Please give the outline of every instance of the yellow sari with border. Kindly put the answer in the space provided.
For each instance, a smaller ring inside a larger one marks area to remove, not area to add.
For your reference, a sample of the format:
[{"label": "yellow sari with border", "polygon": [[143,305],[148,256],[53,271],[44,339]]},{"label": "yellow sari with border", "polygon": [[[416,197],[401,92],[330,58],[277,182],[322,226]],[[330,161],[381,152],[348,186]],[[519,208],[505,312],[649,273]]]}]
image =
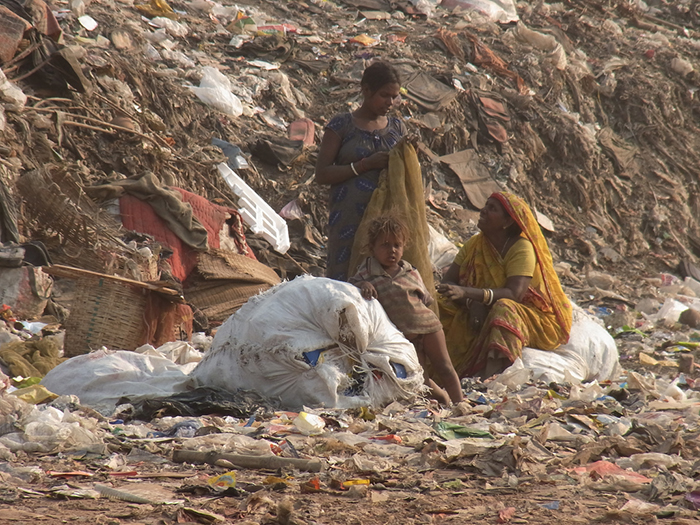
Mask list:
[{"label": "yellow sari with border", "polygon": [[[527,346],[544,350],[552,350],[568,341],[572,320],[571,303],[564,293],[553,266],[551,254],[538,224],[527,204],[517,196],[504,192],[491,195],[499,201],[522,230],[521,236],[529,240],[534,250],[537,263],[535,268],[537,287],[530,286],[521,302],[505,299],[498,300],[492,307],[481,329],[477,333],[471,330],[468,322],[469,308],[459,306],[450,301],[440,299],[440,316],[446,336],[448,350],[455,369],[460,377],[477,374],[484,369],[489,358],[506,357],[511,363],[522,354],[522,347]],[[483,234],[479,233],[467,241],[461,252],[464,256],[460,268],[458,284],[462,286],[493,289],[505,287],[507,279],[504,259]]]}]

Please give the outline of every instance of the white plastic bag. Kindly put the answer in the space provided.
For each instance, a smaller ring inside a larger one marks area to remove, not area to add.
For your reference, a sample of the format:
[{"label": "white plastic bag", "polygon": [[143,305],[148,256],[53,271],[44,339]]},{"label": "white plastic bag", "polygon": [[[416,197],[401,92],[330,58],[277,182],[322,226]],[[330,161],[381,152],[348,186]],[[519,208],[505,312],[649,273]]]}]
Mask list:
[{"label": "white plastic bag", "polygon": [[9,81],[2,70],[0,68],[0,99],[4,98],[22,107],[26,104],[27,98],[22,89]]},{"label": "white plastic bag", "polygon": [[422,389],[423,377],[414,348],[391,323],[377,300],[368,301],[362,298],[358,289],[350,284],[323,278],[304,276],[276,286],[263,294],[252,298],[219,328],[209,351],[191,375],[198,385],[218,387],[231,390],[237,388],[252,389],[265,396],[279,397],[284,407],[297,410],[305,405],[345,408],[382,405],[398,398],[411,398]]},{"label": "white plastic bag", "polygon": [[428,248],[429,256],[433,266],[434,271],[439,270],[447,266],[451,265],[459,250],[446,236],[431,226],[429,224],[430,240],[429,238]]},{"label": "white plastic bag", "polygon": [[514,22],[519,20],[516,9],[515,4],[513,0],[442,0],[440,6],[446,9],[453,10],[458,7],[465,10],[473,10],[479,12],[488,17],[492,21],[504,23]]},{"label": "white plastic bag", "polygon": [[558,70],[565,70],[568,64],[567,60],[566,53],[561,44],[559,44],[554,36],[538,32],[530,29],[523,23],[519,21],[516,26],[511,30],[515,37],[520,41],[528,44],[537,49],[546,53],[548,58]]},{"label": "white plastic bag", "polygon": [[198,87],[190,87],[189,89],[193,91],[202,102],[212,106],[220,111],[235,117],[242,115],[243,111],[242,103],[239,98],[231,92],[231,82],[227,77],[215,68],[207,66],[203,68],[203,76]]},{"label": "white plastic bag", "polygon": [[[531,379],[547,382],[562,382],[569,381],[590,382],[595,380],[602,381],[615,379],[620,371],[618,351],[613,337],[602,327],[577,306],[573,305],[573,322],[568,343],[552,351],[547,351],[525,347],[522,353],[522,363],[509,367],[502,375],[506,378],[513,376],[515,369],[522,367],[532,371]],[[520,373],[518,377],[527,377]]]},{"label": "white plastic bag", "polygon": [[168,34],[175,37],[183,37],[187,36],[188,32],[188,27],[181,23],[171,19],[164,17],[155,17],[150,20],[150,24],[156,27],[165,29]]},{"label": "white plastic bag", "polygon": [[654,322],[662,320],[667,323],[673,324],[678,322],[681,313],[689,308],[688,306],[671,298],[667,298],[657,313],[649,315],[643,314],[647,320]]},{"label": "white plastic bag", "polygon": [[167,396],[183,390],[188,382],[187,373],[195,367],[196,363],[180,366],[163,357],[144,355],[129,351],[113,351],[102,349],[91,353],[74,357],[65,361],[50,371],[41,382],[47,389],[59,395],[77,395],[81,403],[107,414],[111,414],[120,398],[126,396],[150,395],[155,396]]}]

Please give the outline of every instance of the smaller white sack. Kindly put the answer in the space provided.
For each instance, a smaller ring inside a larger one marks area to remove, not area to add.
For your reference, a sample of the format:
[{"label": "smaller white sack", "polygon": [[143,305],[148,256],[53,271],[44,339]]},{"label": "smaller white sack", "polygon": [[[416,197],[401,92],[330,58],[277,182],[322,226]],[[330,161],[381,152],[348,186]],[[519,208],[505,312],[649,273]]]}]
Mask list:
[{"label": "smaller white sack", "polygon": [[399,398],[411,398],[423,388],[422,371],[413,346],[391,323],[377,300],[368,301],[362,298],[358,289],[350,284],[329,279],[304,276],[276,286],[261,295],[252,298],[219,328],[209,351],[191,375],[199,386],[212,386],[230,390],[251,389],[267,397],[280,399],[283,407],[295,410],[308,406],[347,408],[371,405],[380,406]]},{"label": "smaller white sack", "polygon": [[[553,351],[547,351],[525,347],[522,353],[522,367],[532,371],[531,380],[562,383],[566,381],[575,380],[582,382],[601,381],[615,379],[620,371],[618,350],[614,338],[600,325],[577,306],[573,304],[573,322],[568,343],[561,346]],[[501,374],[508,378],[514,372],[513,365]]]},{"label": "smaller white sack", "polygon": [[193,369],[196,363],[181,366],[166,358],[126,351],[113,351],[102,349],[91,353],[74,357],[65,361],[50,371],[40,383],[57,395],[77,395],[82,404],[106,414],[112,414],[121,396],[149,395],[154,397],[167,396],[184,390],[189,380],[187,373]]}]

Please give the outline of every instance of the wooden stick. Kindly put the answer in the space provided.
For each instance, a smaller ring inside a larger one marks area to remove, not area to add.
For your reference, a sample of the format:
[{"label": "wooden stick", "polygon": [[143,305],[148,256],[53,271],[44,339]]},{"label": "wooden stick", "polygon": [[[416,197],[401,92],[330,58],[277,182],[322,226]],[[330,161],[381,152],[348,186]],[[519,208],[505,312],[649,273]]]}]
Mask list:
[{"label": "wooden stick", "polygon": [[30,46],[26,49],[14,57],[3,65],[3,69],[7,72],[11,66],[18,62],[40,47],[41,42],[36,42]]},{"label": "wooden stick", "polygon": [[63,121],[60,125],[69,125],[91,130],[103,132],[109,134],[114,134],[114,131],[109,130],[74,121]]},{"label": "wooden stick", "polygon": [[56,265],[42,267],[43,271],[51,275],[73,278],[84,276],[88,276],[112,280],[139,287],[172,296],[179,297],[180,293],[176,290],[162,286],[157,285],[150,283],[138,281],[114,275],[109,275],[78,268],[56,264]]},{"label": "wooden stick", "polygon": [[[43,99],[37,97],[29,96],[27,97],[39,101],[33,106],[28,106],[28,109],[32,109],[37,110],[41,106],[46,103],[51,102],[63,102],[72,103],[76,101],[67,98],[55,97]],[[56,109],[61,109],[60,107]]]},{"label": "wooden stick", "polygon": [[45,66],[49,63],[52,57],[51,56],[44,60],[38,65],[28,72],[18,77],[11,78],[12,82],[18,82],[30,76]]},{"label": "wooden stick", "polygon": [[320,472],[324,465],[322,461],[318,459],[309,460],[293,458],[285,458],[272,455],[266,456],[258,456],[231,454],[222,454],[214,452],[203,452],[188,450],[174,450],[172,461],[179,463],[204,463],[213,465],[220,460],[225,460],[239,467],[249,469],[269,469],[273,470],[285,467],[290,467],[309,472]]}]

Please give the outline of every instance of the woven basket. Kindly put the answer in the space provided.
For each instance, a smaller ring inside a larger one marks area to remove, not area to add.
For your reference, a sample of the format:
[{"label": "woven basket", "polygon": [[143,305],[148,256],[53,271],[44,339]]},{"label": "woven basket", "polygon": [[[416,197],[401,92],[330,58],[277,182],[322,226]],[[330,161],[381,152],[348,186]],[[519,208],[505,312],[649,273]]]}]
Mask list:
[{"label": "woven basket", "polygon": [[24,201],[26,213],[25,218],[36,230],[34,238],[41,239],[50,251],[54,262],[106,274],[115,273],[139,280],[156,280],[158,276],[155,260],[147,260],[134,250],[128,249],[119,236],[123,233],[120,223],[104,212],[89,198],[70,174],[59,167],[46,166],[42,169],[26,173],[16,181],[16,186]]},{"label": "woven basket", "polygon": [[144,343],[146,327],[144,317],[147,290],[142,289],[107,278],[87,276],[76,279],[75,296],[69,317],[66,322],[64,354],[68,357],[84,354],[104,346],[114,350],[133,350]]}]

